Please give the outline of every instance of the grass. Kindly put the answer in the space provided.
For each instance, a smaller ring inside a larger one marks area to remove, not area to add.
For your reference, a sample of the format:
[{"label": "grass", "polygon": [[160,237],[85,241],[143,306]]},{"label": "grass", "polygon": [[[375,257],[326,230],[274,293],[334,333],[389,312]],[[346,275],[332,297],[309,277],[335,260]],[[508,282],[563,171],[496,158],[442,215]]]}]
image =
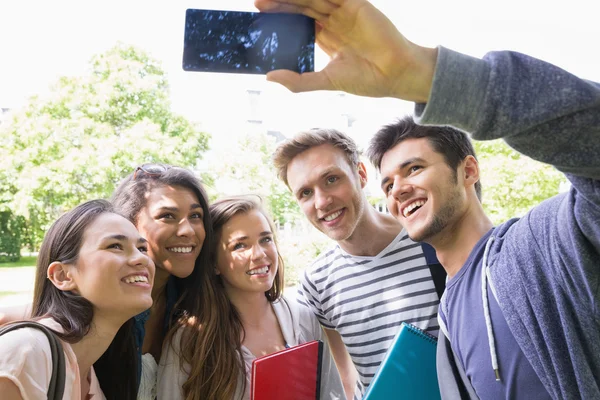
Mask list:
[{"label": "grass", "polygon": [[8,296],[17,295],[22,294],[23,292],[5,291],[0,291],[0,298]]},{"label": "grass", "polygon": [[26,267],[35,267],[37,261],[37,257],[35,256],[22,256],[19,261],[15,262],[10,262],[0,263],[0,268]]}]

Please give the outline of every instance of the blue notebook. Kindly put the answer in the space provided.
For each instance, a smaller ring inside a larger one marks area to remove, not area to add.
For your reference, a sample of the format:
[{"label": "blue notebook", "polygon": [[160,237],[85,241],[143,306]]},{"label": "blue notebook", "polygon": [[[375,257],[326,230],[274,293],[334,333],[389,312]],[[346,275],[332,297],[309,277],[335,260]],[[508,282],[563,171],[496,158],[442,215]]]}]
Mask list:
[{"label": "blue notebook", "polygon": [[436,367],[436,353],[437,339],[433,336],[410,324],[402,323],[400,330],[393,342],[365,394],[364,400],[418,399],[429,400],[436,400],[441,399],[437,378]]}]

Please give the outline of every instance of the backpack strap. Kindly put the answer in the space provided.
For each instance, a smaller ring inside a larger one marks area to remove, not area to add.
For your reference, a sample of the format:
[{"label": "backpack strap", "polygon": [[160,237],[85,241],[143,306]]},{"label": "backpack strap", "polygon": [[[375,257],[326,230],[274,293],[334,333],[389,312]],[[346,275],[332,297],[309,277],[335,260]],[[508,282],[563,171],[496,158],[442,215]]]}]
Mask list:
[{"label": "backpack strap", "polygon": [[52,359],[52,374],[47,394],[48,400],[62,400],[64,392],[66,368],[65,358],[62,344],[54,332],[44,325],[34,321],[23,321],[10,324],[0,328],[0,336],[11,331],[23,328],[32,328],[42,331],[48,339],[51,351]]},{"label": "backpack strap", "polygon": [[436,252],[434,248],[430,245],[426,243],[420,243],[433,280],[438,297],[441,299],[443,293],[445,289],[447,275],[445,270],[437,258]]}]

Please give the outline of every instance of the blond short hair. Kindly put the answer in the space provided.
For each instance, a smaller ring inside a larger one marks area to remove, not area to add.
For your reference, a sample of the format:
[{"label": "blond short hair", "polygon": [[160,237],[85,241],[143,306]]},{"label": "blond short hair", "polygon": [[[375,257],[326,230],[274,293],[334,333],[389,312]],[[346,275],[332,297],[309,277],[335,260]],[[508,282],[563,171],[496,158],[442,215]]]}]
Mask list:
[{"label": "blond short hair", "polygon": [[360,160],[360,153],[354,140],[347,135],[335,129],[324,129],[316,128],[307,131],[303,131],[298,133],[291,138],[281,143],[274,152],[273,161],[275,167],[279,178],[289,187],[287,176],[287,171],[289,163],[297,156],[307,150],[325,144],[329,144],[342,150],[351,166],[355,166],[359,164]]}]

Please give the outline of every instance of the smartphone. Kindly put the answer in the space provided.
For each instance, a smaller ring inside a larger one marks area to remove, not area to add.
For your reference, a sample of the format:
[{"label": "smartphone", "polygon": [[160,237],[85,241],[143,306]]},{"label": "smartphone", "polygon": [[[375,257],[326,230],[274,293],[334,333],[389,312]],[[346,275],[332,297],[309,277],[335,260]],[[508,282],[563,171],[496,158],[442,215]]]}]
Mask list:
[{"label": "smartphone", "polygon": [[313,19],[299,14],[267,13],[189,9],[186,12],[183,58],[183,69],[187,71],[221,72],[226,73],[264,74],[272,70],[287,69],[301,73],[314,71],[315,24]]}]

